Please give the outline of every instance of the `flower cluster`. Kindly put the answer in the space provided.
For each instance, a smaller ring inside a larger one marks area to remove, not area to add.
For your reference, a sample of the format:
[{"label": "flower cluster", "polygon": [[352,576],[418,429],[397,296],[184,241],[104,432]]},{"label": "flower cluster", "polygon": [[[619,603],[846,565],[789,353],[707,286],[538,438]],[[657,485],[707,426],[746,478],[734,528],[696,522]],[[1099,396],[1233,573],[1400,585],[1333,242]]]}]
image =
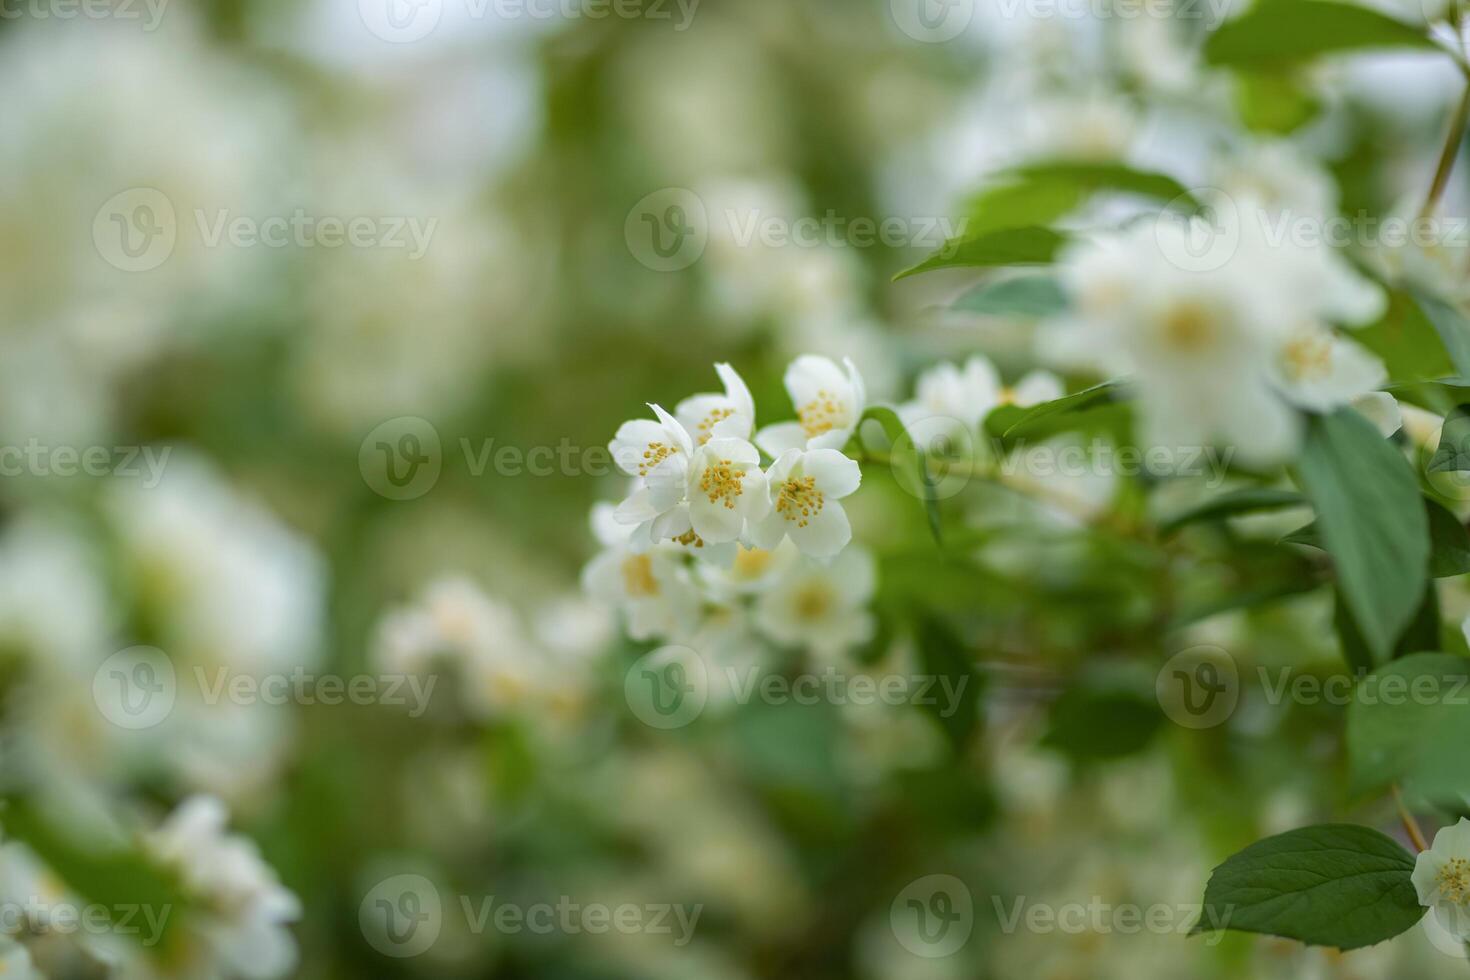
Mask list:
[{"label": "flower cluster", "polygon": [[610,445],[613,458],[633,482],[621,504],[600,504],[593,511],[593,530],[605,550],[586,567],[583,580],[588,592],[621,608],[634,639],[690,639],[744,612],[743,599],[754,596],[756,629],[772,641],[815,649],[861,641],[872,629],[863,608],[875,588],[871,559],[860,549],[846,550],[854,535],[842,502],[862,483],[859,463],[844,453],[862,418],[867,399],[863,379],[849,359],[842,367],[824,357],[804,354],[789,366],[784,379],[798,418],[756,429],[754,400],[741,376],[728,364],[715,365],[725,391],[693,395],[677,404],[673,413],[650,404],[654,418],[624,422]]}]

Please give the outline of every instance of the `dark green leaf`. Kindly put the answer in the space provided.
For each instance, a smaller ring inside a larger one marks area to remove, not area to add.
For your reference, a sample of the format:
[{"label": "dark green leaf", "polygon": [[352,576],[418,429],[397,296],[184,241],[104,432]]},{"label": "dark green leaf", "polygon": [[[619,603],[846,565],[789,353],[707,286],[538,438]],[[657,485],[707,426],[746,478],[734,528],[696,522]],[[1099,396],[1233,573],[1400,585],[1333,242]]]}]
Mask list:
[{"label": "dark green leaf", "polygon": [[1305,500],[1298,492],[1271,488],[1255,487],[1226,492],[1171,518],[1160,525],[1160,531],[1171,533],[1189,524],[1206,520],[1215,520],[1240,514],[1305,505]]},{"label": "dark green leaf", "polygon": [[1470,470],[1470,405],[1459,405],[1446,418],[1442,428],[1439,444],[1427,467],[1429,472],[1462,471]]},{"label": "dark green leaf", "polygon": [[1206,58],[1213,64],[1225,66],[1281,66],[1336,52],[1398,47],[1438,49],[1423,30],[1367,8],[1334,0],[1261,0],[1241,16],[1220,26],[1207,40],[1204,47]]},{"label": "dark green leaf", "polygon": [[1438,805],[1470,801],[1470,771],[1465,762],[1465,747],[1470,744],[1470,659],[1442,653],[1419,653],[1386,664],[1361,682],[1348,712],[1347,741],[1353,789],[1367,793],[1398,782],[1412,796]]},{"label": "dark green leaf", "polygon": [[967,650],[953,631],[933,617],[925,617],[919,624],[917,637],[919,658],[924,674],[935,679],[933,687],[921,704],[922,708],[936,719],[957,751],[964,751],[980,720],[980,698],[983,679]]},{"label": "dark green leaf", "polygon": [[1049,728],[1041,743],[1063,753],[1076,762],[1087,763],[1124,757],[1142,751],[1162,727],[1164,717],[1154,692],[1128,683],[1127,678],[1095,675],[1085,676],[1061,694],[1052,706],[1049,717]]},{"label": "dark green leaf", "polygon": [[1376,323],[1353,330],[1353,339],[1379,356],[1384,362],[1391,380],[1397,384],[1409,384],[1436,381],[1457,375],[1456,366],[1434,326],[1414,298],[1402,290],[1390,289],[1388,293],[1388,305],[1383,317]]},{"label": "dark green leaf", "polygon": [[1243,71],[1237,76],[1236,105],[1245,126],[1254,131],[1281,134],[1291,132],[1315,117],[1320,109],[1320,103],[1300,80],[1287,72],[1265,71]]},{"label": "dark green leaf", "polygon": [[1228,859],[1215,869],[1207,885],[1202,913],[1194,932],[1212,932],[1222,929],[1279,936],[1310,944],[1350,950],[1378,943],[1400,934],[1415,925],[1424,913],[1411,880],[1415,860],[1401,845],[1374,829],[1353,825],[1322,825],[1303,828],[1261,840]]},{"label": "dark green leaf", "polygon": [[1042,275],[1027,275],[979,285],[967,292],[954,303],[952,310],[991,316],[1011,316],[1041,318],[1054,315],[1066,309],[1068,301],[1054,277]]},{"label": "dark green leaf", "polygon": [[1042,265],[1050,263],[1067,239],[1063,233],[1046,227],[1028,226],[981,233],[952,239],[918,264],[897,274],[895,280],[938,269],[964,267],[998,267],[1012,265]]},{"label": "dark green leaf", "polygon": [[[1013,421],[1003,434],[1008,440],[1028,437],[1042,427],[1042,423],[1053,416],[1066,413],[1077,413],[1086,409],[1111,402],[1121,397],[1123,390],[1118,382],[1105,382],[1061,398],[1033,406]],[[1049,429],[1048,435],[1053,434]]]},{"label": "dark green leaf", "polygon": [[1457,376],[1463,378],[1470,377],[1470,323],[1459,309],[1428,291],[1411,285],[1407,291],[1437,333],[1455,369]]},{"label": "dark green leaf", "polygon": [[1430,552],[1428,522],[1415,475],[1405,459],[1367,420],[1348,408],[1331,415],[1312,418],[1299,467],[1299,480],[1317,512],[1317,525],[1327,551],[1334,557],[1339,587],[1376,663],[1385,660],[1418,608],[1427,582]]},{"label": "dark green leaf", "polygon": [[1431,559],[1430,574],[1436,578],[1450,577],[1470,572],[1470,533],[1457,517],[1440,504],[1426,498],[1431,540]]}]

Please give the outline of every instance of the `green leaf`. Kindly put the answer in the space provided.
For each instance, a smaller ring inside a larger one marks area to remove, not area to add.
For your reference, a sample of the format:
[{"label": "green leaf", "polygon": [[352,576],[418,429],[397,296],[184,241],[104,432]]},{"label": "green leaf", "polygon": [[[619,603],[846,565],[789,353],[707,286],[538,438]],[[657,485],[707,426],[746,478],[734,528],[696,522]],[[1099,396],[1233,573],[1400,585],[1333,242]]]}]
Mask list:
[{"label": "green leaf", "polygon": [[1011,422],[1004,432],[1004,437],[1008,440],[1026,438],[1044,429],[1049,436],[1056,431],[1042,425],[1056,415],[1075,413],[1117,400],[1122,396],[1123,388],[1118,382],[1105,382],[1064,397],[1033,406]]},{"label": "green leaf", "polygon": [[1336,52],[1398,47],[1438,50],[1437,46],[1422,29],[1361,6],[1333,0],[1261,0],[1241,16],[1220,26],[1207,40],[1203,48],[1208,62],[1223,66],[1281,66]]},{"label": "green leaf", "polygon": [[1240,514],[1305,505],[1305,499],[1298,492],[1271,488],[1251,487],[1224,493],[1171,518],[1160,525],[1160,530],[1165,533],[1171,533],[1189,524],[1206,520],[1215,520]]},{"label": "green leaf", "polygon": [[1426,498],[1431,541],[1430,575],[1436,578],[1453,577],[1470,571],[1470,533],[1457,517],[1442,505]]},{"label": "green leaf", "polygon": [[1439,444],[1427,467],[1429,472],[1463,471],[1470,470],[1470,405],[1459,405],[1446,418],[1442,428]]},{"label": "green leaf", "polygon": [[1456,375],[1456,367],[1436,328],[1412,296],[1401,290],[1391,288],[1388,292],[1388,305],[1382,318],[1376,323],[1353,330],[1352,337],[1383,360],[1391,381],[1397,384],[1411,384],[1436,381]]},{"label": "green leaf", "polygon": [[1397,638],[1415,614],[1427,583],[1430,552],[1428,522],[1413,470],[1402,456],[1367,420],[1348,408],[1329,416],[1313,417],[1299,466],[1299,481],[1317,511],[1317,523],[1324,545],[1335,561],[1339,587],[1376,663],[1386,660]]},{"label": "green leaf", "polygon": [[1415,286],[1409,286],[1406,290],[1435,330],[1459,377],[1463,378],[1470,377],[1470,323],[1458,308],[1428,291]]},{"label": "green leaf", "polygon": [[926,675],[937,679],[933,696],[923,700],[922,706],[943,729],[957,752],[964,752],[979,723],[983,678],[959,638],[946,624],[930,615],[920,621],[917,632],[918,651],[921,668]]},{"label": "green leaf", "polygon": [[953,304],[952,309],[962,312],[993,316],[1015,316],[1037,318],[1052,316],[1066,309],[1068,302],[1056,278],[1044,275],[1028,275],[1009,278],[996,282],[984,283],[968,291]]},{"label": "green leaf", "polygon": [[918,264],[895,275],[895,281],[927,271],[960,267],[998,267],[1012,265],[1042,265],[1050,263],[1068,238],[1062,233],[1046,227],[1028,226],[961,236],[950,240]]},{"label": "green leaf", "polygon": [[1155,694],[1132,682],[1132,677],[1098,671],[1084,676],[1061,694],[1051,707],[1048,730],[1042,740],[1043,745],[1058,750],[1076,762],[1083,764],[1120,758],[1143,751],[1163,725],[1164,717]]},{"label": "green leaf", "polygon": [[887,440],[890,462],[896,479],[902,488],[921,501],[924,506],[931,533],[937,543],[942,543],[942,526],[934,484],[923,449],[913,439],[894,410],[884,406],[872,406],[865,411],[859,424],[859,433],[863,431],[863,423],[871,420],[879,425]]},{"label": "green leaf", "polygon": [[968,236],[1008,228],[1049,224],[1073,210],[1094,195],[1107,192],[1140,195],[1168,202],[1180,199],[1191,207],[1198,205],[1187,189],[1174,178],[1159,173],[1140,171],[1115,161],[1083,161],[1055,160],[1035,163],[993,174],[986,185],[966,203],[964,233]]},{"label": "green leaf", "polygon": [[1303,83],[1290,72],[1266,71],[1241,71],[1236,80],[1236,106],[1244,125],[1251,130],[1276,134],[1285,134],[1298,128],[1316,116],[1320,109],[1320,103]]},{"label": "green leaf", "polygon": [[1465,764],[1465,747],[1470,744],[1470,659],[1443,653],[1419,653],[1386,664],[1360,682],[1347,714],[1347,745],[1353,790],[1365,793],[1399,783],[1409,795],[1436,805],[1463,804],[1470,799],[1470,771]]},{"label": "green leaf", "polygon": [[1403,847],[1375,829],[1354,825],[1322,825],[1303,828],[1256,842],[1215,868],[1207,885],[1201,917],[1193,932],[1214,932],[1222,929],[1279,936],[1309,944],[1349,950],[1372,945],[1398,935],[1415,925],[1424,913],[1411,880],[1415,860]]}]

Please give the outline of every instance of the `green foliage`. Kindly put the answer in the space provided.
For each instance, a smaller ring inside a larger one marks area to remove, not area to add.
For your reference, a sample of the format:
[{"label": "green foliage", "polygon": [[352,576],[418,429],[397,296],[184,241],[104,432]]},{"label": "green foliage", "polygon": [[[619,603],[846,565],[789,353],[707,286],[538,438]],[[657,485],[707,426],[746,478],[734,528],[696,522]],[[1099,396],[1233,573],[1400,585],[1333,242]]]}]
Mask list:
[{"label": "green foliage", "polygon": [[942,541],[942,526],[934,484],[925,452],[909,434],[895,411],[888,407],[874,406],[865,411],[858,429],[860,438],[864,438],[865,423],[871,421],[877,423],[887,441],[887,452],[897,480],[902,488],[920,500],[924,507],[930,530],[937,544]]},{"label": "green foliage", "polygon": [[1441,432],[1439,444],[1427,467],[1429,472],[1463,471],[1470,470],[1470,405],[1459,405],[1445,419]]},{"label": "green foliage", "polygon": [[1056,279],[1046,275],[1024,275],[981,284],[963,294],[951,308],[957,311],[992,316],[1008,316],[1042,318],[1054,315],[1066,309],[1068,300]]},{"label": "green foliage", "polygon": [[1224,493],[1174,516],[1161,524],[1160,530],[1165,533],[1171,533],[1193,523],[1218,520],[1237,515],[1304,505],[1305,498],[1293,491],[1263,487],[1250,487]]},{"label": "green foliage", "polygon": [[1377,48],[1437,48],[1423,30],[1359,5],[1333,0],[1262,0],[1240,17],[1221,26],[1207,40],[1204,49],[1208,61],[1221,66],[1281,66],[1303,61],[1325,54]]},{"label": "green foliage", "polygon": [[1354,825],[1322,825],[1299,829],[1256,842],[1215,868],[1207,885],[1198,933],[1219,928],[1281,936],[1306,943],[1349,950],[1372,945],[1402,933],[1419,921],[1423,913],[1410,878],[1415,860],[1400,845],[1376,830]]},{"label": "green foliage", "polygon": [[1428,522],[1413,471],[1400,454],[1364,418],[1347,409],[1312,419],[1299,466],[1299,477],[1303,490],[1316,509],[1319,533],[1336,566],[1339,588],[1375,662],[1386,660],[1396,641],[1419,607],[1427,583],[1430,552]]},{"label": "green foliage", "polygon": [[1388,663],[1363,680],[1348,711],[1347,739],[1353,788],[1360,792],[1380,790],[1398,782],[1411,795],[1438,804],[1463,806],[1470,801],[1470,773],[1465,766],[1465,747],[1470,744],[1470,659],[1442,653],[1420,653]]}]

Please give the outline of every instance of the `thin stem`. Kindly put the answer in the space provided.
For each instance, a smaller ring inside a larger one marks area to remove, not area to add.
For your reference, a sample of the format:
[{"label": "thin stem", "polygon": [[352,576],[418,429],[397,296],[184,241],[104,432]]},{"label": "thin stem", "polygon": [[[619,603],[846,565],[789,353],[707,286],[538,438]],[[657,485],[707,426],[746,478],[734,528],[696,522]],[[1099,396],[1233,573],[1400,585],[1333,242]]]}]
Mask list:
[{"label": "thin stem", "polygon": [[1421,853],[1428,849],[1428,845],[1416,819],[1406,806],[1399,786],[1395,783],[1392,787],[1393,796],[1403,825],[1417,851]]},{"label": "thin stem", "polygon": [[1434,212],[1446,188],[1460,150],[1470,115],[1470,82],[1467,86],[1448,124],[1448,131],[1438,161],[1432,184],[1419,214],[1420,218],[1428,217]]}]

